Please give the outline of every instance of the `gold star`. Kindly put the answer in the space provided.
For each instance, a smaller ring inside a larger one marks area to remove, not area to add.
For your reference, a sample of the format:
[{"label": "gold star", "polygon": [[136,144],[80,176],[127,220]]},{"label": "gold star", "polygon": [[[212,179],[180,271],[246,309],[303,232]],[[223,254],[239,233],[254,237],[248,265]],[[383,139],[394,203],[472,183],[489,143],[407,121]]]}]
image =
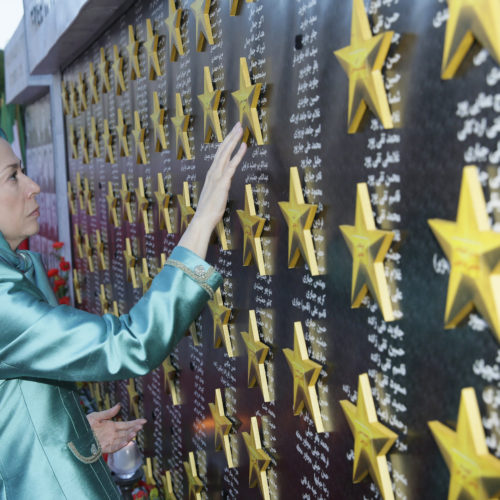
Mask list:
[{"label": "gold star", "polygon": [[262,449],[257,419],[254,415],[252,418],[251,416],[250,433],[244,432],[242,433],[249,458],[249,487],[254,488],[258,483],[260,492],[264,500],[270,500],[270,496],[266,471],[270,463],[270,458],[264,450]]},{"label": "gold star", "polygon": [[92,153],[94,158],[99,156],[99,159],[101,155],[100,151],[99,138],[99,132],[97,128],[96,120],[94,116],[91,117],[91,122],[90,135],[93,152]]},{"label": "gold star", "polygon": [[157,174],[158,184],[158,190],[154,192],[157,201],[159,221],[159,225],[160,229],[166,229],[169,234],[173,233],[170,219],[168,207],[171,196],[165,192],[163,177],[164,176],[160,173]]},{"label": "gold star", "polygon": [[143,294],[144,294],[148,291],[150,287],[152,282],[152,278],[150,277],[149,272],[148,266],[146,258],[142,258],[142,272],[140,272],[140,278],[142,285]]},{"label": "gold star", "polygon": [[99,296],[101,307],[102,314],[107,314],[109,311],[109,303],[106,297],[106,294],[104,284],[101,284],[100,287],[100,296]]},{"label": "gold star", "polygon": [[73,285],[76,301],[78,304],[82,304],[81,287],[78,272],[76,269],[73,269]]},{"label": "gold star", "polygon": [[76,197],[73,191],[72,186],[70,181],[68,181],[67,184],[67,192],[68,202],[70,210],[71,215],[76,215],[76,207],[75,205]]},{"label": "gold star", "polygon": [[171,475],[171,473],[169,469],[162,478],[164,495],[165,499],[166,500],[177,500],[173,490]]},{"label": "gold star", "polygon": [[447,22],[442,63],[441,75],[442,79],[452,79],[476,39],[491,55],[500,65],[500,5],[497,0],[448,0],[449,17]]},{"label": "gold star", "polygon": [[227,353],[229,357],[234,357],[229,334],[228,323],[230,317],[231,309],[224,306],[220,289],[220,288],[215,291],[214,299],[207,302],[213,319],[214,347],[219,348],[223,343],[226,348]]},{"label": "gold star", "polygon": [[127,46],[127,50],[129,62],[130,72],[130,79],[135,80],[141,77],[139,62],[138,58],[138,54],[140,42],[135,39],[134,28],[131,24],[128,27],[129,38],[129,42]]},{"label": "gold star", "polygon": [[135,268],[136,264],[136,259],[132,252],[130,238],[127,237],[125,241],[126,243],[126,249],[124,252],[124,256],[126,264],[127,280],[132,283],[133,288],[138,288],[138,285]]},{"label": "gold star", "polygon": [[116,300],[113,300],[112,305],[113,308],[112,313],[114,316],[118,317],[120,316],[118,306],[118,304]]},{"label": "gold star", "polygon": [[90,62],[89,65],[89,81],[92,99],[91,100],[92,104],[96,104],[99,102],[99,98],[97,84],[97,78],[94,70],[94,66],[92,62]]},{"label": "gold star", "polygon": [[153,113],[150,115],[153,125],[154,138],[153,141],[155,145],[155,151],[158,152],[167,149],[167,144],[165,132],[164,127],[164,118],[165,112],[164,108],[160,107],[158,94],[155,90],[153,93],[153,100],[154,106]]},{"label": "gold star", "polygon": [[189,462],[183,462],[184,467],[185,471],[188,481],[188,500],[201,500],[201,492],[203,487],[203,483],[199,478],[197,473],[195,460],[193,452],[189,452]]},{"label": "gold star", "polygon": [[367,107],[379,118],[385,128],[393,128],[393,123],[381,72],[384,63],[388,53],[394,32],[390,31],[373,36],[370,27],[363,0],[353,0],[353,5],[351,31],[351,41],[350,45],[334,52],[349,79],[348,132],[353,133],[357,132]]},{"label": "gold star", "polygon": [[217,224],[215,230],[218,238],[221,245],[222,250],[227,250],[229,249],[227,241],[225,229],[224,224],[222,218]]},{"label": "gold star", "polygon": [[152,462],[150,457],[149,456],[146,460],[146,465],[142,466],[146,484],[150,486],[155,486],[156,488],[156,482],[153,475],[152,466]]},{"label": "gold star", "polygon": [[148,217],[148,209],[149,203],[145,193],[143,178],[139,176],[138,181],[138,188],[135,189],[137,205],[137,212],[143,222],[145,234],[149,234],[150,232]]},{"label": "gold star", "polygon": [[97,404],[99,410],[100,409],[101,409],[102,404],[102,400],[100,388],[98,381],[90,385],[93,386],[93,396]]},{"label": "gold star", "polygon": [[176,93],[176,115],[171,118],[175,131],[177,159],[181,159],[183,155],[188,159],[192,159],[190,150],[188,134],[187,133],[190,115],[184,115],[181,97],[180,93]]},{"label": "gold star", "polygon": [[[230,15],[232,16],[236,16],[238,12],[239,8],[240,0],[230,0]],[[246,0],[246,3],[252,3],[255,1],[253,0]]]},{"label": "gold star", "polygon": [[456,222],[437,219],[429,219],[429,224],[451,265],[445,312],[445,328],[455,328],[475,307],[489,324],[498,340],[500,340],[500,286],[499,282],[500,242],[500,234],[491,230],[485,202],[476,167],[468,166],[463,169],[463,173]]},{"label": "gold star", "polygon": [[500,460],[491,454],[488,449],[475,392],[472,387],[462,389],[456,431],[452,430],[438,421],[430,421],[428,424],[450,471],[450,480],[448,496],[448,500],[458,500],[464,498],[479,500],[486,500],[492,498],[498,498],[500,494]]},{"label": "gold star", "polygon": [[78,224],[75,223],[74,226],[73,238],[78,255],[79,258],[83,258],[82,239],[79,228]]},{"label": "gold star", "polygon": [[126,222],[132,223],[133,221],[131,210],[131,193],[127,185],[127,180],[125,174],[122,174],[122,184],[120,192],[121,201],[123,213],[123,220],[128,221]]},{"label": "gold star", "polygon": [[218,113],[218,108],[221,94],[221,90],[213,90],[213,86],[209,66],[204,66],[204,93],[197,96],[203,108],[204,118],[204,129],[205,143],[209,143],[214,133],[219,143],[223,141],[221,129]]},{"label": "gold star", "polygon": [[214,421],[215,445],[215,450],[219,451],[223,449],[226,457],[228,468],[233,468],[234,466],[230,444],[229,435],[232,425],[231,421],[225,416],[223,403],[222,399],[221,390],[217,388],[215,391],[215,403],[209,403],[210,412]]},{"label": "gold star", "polygon": [[112,144],[113,143],[113,139],[109,129],[108,119],[104,119],[103,130],[103,142],[105,154],[105,159],[106,163],[115,163]]},{"label": "gold star", "polygon": [[77,140],[76,140],[74,127],[71,123],[69,126],[68,141],[71,147],[72,155],[73,160],[78,158]]},{"label": "gold star", "polygon": [[301,322],[294,322],[294,346],[293,350],[287,348],[283,349],[286,358],[293,377],[293,405],[294,415],[300,415],[305,406],[313,419],[318,433],[324,432],[324,428],[317,396],[315,385],[320,374],[322,368],[320,364],[309,359]]},{"label": "gold star", "polygon": [[393,500],[394,496],[387,464],[386,455],[396,440],[398,436],[378,421],[369,381],[367,374],[360,374],[358,381],[358,395],[357,406],[346,400],[339,401],[354,438],[354,450],[353,483],[359,483],[369,474],[379,489],[384,500]]},{"label": "gold star", "polygon": [[247,62],[245,58],[240,58],[239,84],[240,86],[239,90],[231,93],[239,109],[239,119],[244,129],[243,141],[247,142],[251,130],[254,139],[258,145],[263,145],[263,141],[261,129],[256,108],[258,102],[262,83],[252,84],[250,78]]},{"label": "gold star", "polygon": [[92,190],[90,189],[90,185],[87,177],[84,177],[84,185],[83,196],[86,202],[87,212],[87,214],[93,216],[94,214],[92,206],[92,202],[93,194]]},{"label": "gold star", "polygon": [[99,266],[101,270],[105,270],[107,269],[105,257],[104,252],[104,244],[102,241],[101,234],[99,229],[96,229],[95,234],[96,232],[96,251],[97,249],[98,260]]},{"label": "gold star", "polygon": [[363,299],[369,290],[372,297],[376,299],[385,321],[391,321],[395,319],[384,269],[384,259],[391,245],[394,234],[390,231],[376,229],[368,191],[366,183],[357,183],[357,191],[355,221],[355,226],[343,225],[339,226],[353,258],[351,295],[351,308],[358,308],[361,304]]},{"label": "gold star", "polygon": [[65,81],[61,81],[61,95],[64,113],[65,115],[69,115],[70,113],[70,109],[68,93]]},{"label": "gold star", "polygon": [[184,55],[184,51],[182,42],[180,26],[182,17],[182,11],[180,8],[176,9],[175,0],[169,0],[169,16],[164,20],[169,33],[169,44],[171,49],[170,56],[170,61],[176,61],[178,55]]},{"label": "gold star", "polygon": [[80,144],[82,152],[82,160],[84,164],[88,164],[89,163],[88,142],[85,132],[85,128],[84,127],[80,127]]},{"label": "gold star", "polygon": [[157,50],[159,37],[158,35],[154,35],[151,20],[148,18],[146,21],[147,37],[143,44],[146,49],[149,73],[149,80],[155,80],[157,76],[162,76]]},{"label": "gold star", "polygon": [[118,148],[120,156],[124,157],[125,156],[130,156],[127,137],[127,125],[124,120],[123,115],[122,109],[118,107],[117,116],[117,123],[116,127],[115,127],[118,139]]},{"label": "gold star", "polygon": [[189,191],[189,186],[188,182],[184,181],[183,184],[183,194],[176,195],[178,202],[180,210],[180,235],[186,230],[195,212],[191,206]]},{"label": "gold star", "polygon": [[112,65],[112,69],[114,74],[116,95],[120,96],[124,92],[126,91],[126,87],[123,72],[123,59],[120,55],[119,50],[117,45],[114,45],[113,48],[114,59]]},{"label": "gold star", "polygon": [[197,51],[202,52],[206,40],[209,45],[213,45],[214,43],[210,21],[210,17],[209,15],[211,0],[195,0],[190,7],[195,16],[196,22],[196,29]]},{"label": "gold star", "polygon": [[170,355],[164,361],[162,365],[164,374],[164,388],[165,392],[169,392],[171,396],[173,406],[176,406],[180,404],[180,401],[175,384],[175,380],[177,372],[176,368],[172,364]]},{"label": "gold star", "polygon": [[93,255],[93,250],[90,244],[90,240],[88,234],[84,234],[84,246],[85,252],[87,259],[89,271],[93,273],[94,271],[94,265],[92,257]]},{"label": "gold star", "polygon": [[106,59],[105,49],[101,47],[100,50],[100,61],[98,66],[99,68],[100,77],[101,85],[101,89],[102,93],[106,93],[110,90],[109,71],[109,63]]},{"label": "gold star", "polygon": [[78,105],[77,92],[72,81],[70,81],[69,84],[69,89],[70,87],[69,93],[73,117],[77,117],[79,114],[79,109]]},{"label": "gold star", "polygon": [[269,347],[260,341],[255,312],[254,310],[249,310],[249,323],[248,332],[241,332],[246,348],[248,356],[248,387],[255,387],[256,383],[260,387],[264,401],[269,403],[270,397],[264,362],[269,352]]},{"label": "gold star", "polygon": [[133,378],[130,378],[127,385],[127,390],[129,397],[129,412],[133,411],[135,418],[138,419],[139,417],[139,411],[138,404],[139,396],[136,390],[134,380]]},{"label": "gold star", "polygon": [[146,164],[148,163],[146,155],[144,140],[145,136],[145,128],[142,128],[139,113],[140,112],[136,111],[134,113],[134,129],[132,130],[132,134],[134,139],[135,149],[136,162],[139,164]]},{"label": "gold star", "polygon": [[83,192],[81,177],[80,172],[77,172],[76,175],[76,181],[75,179],[76,185],[77,195],[79,200],[80,210],[83,210],[85,207],[85,202]]},{"label": "gold star", "polygon": [[110,400],[110,396],[109,393],[107,393],[105,394],[104,405],[104,409],[108,410],[109,409],[111,408]]},{"label": "gold star", "polygon": [[309,204],[305,204],[301,185],[297,167],[290,167],[289,201],[278,203],[288,226],[288,268],[295,268],[301,254],[305,260],[306,260],[312,276],[317,276],[319,273],[310,229],[312,225],[317,208],[317,205]]},{"label": "gold star", "polygon": [[200,342],[196,328],[196,326],[195,322],[192,322],[185,334],[187,336],[191,336],[193,343],[194,346],[199,346]]},{"label": "gold star", "polygon": [[86,111],[87,109],[86,88],[86,84],[84,78],[84,77],[80,71],[79,76],[79,83],[77,88],[80,101],[80,107],[81,111]]},{"label": "gold star", "polygon": [[256,215],[255,207],[253,197],[252,188],[250,184],[245,184],[245,209],[236,211],[243,229],[243,265],[248,266],[252,261],[252,259],[256,261],[259,272],[262,276],[266,274],[260,237],[265,223],[265,219]]}]

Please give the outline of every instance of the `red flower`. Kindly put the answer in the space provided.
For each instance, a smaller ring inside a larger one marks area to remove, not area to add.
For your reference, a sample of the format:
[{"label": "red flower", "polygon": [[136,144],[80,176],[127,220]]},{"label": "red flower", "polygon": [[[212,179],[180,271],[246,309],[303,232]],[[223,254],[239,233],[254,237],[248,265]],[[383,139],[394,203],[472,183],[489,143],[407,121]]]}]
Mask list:
[{"label": "red flower", "polygon": [[56,279],[54,282],[54,286],[58,288],[65,285],[66,284],[66,280],[61,278],[60,279]]},{"label": "red flower", "polygon": [[60,249],[64,246],[64,242],[61,242],[57,241],[53,243],[52,246],[55,249]]},{"label": "red flower", "polygon": [[57,276],[59,271],[55,268],[52,268],[48,270],[47,274],[49,278],[51,278]]},{"label": "red flower", "polygon": [[69,271],[70,267],[70,263],[67,261],[63,259],[60,261],[59,268],[63,271]]},{"label": "red flower", "polygon": [[59,304],[69,305],[70,304],[70,300],[68,296],[64,296],[59,299]]}]

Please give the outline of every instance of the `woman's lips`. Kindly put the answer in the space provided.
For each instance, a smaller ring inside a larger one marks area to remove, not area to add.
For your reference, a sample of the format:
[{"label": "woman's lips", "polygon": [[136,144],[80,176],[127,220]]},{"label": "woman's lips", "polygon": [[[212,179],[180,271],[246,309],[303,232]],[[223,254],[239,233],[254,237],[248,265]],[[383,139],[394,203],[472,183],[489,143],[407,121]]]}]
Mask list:
[{"label": "woman's lips", "polygon": [[39,217],[40,215],[39,208],[37,208],[32,212],[30,213],[29,217]]}]

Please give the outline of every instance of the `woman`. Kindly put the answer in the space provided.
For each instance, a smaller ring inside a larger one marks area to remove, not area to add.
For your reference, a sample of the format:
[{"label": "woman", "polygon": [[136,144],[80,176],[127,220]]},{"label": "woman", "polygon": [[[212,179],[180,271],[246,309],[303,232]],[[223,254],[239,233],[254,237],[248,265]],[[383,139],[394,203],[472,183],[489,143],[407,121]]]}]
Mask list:
[{"label": "woman", "polygon": [[223,280],[204,260],[211,235],[226,206],[231,179],[246,150],[244,143],[231,158],[242,136],[242,126],[237,124],[221,145],[208,172],[195,215],[161,272],[156,276],[148,292],[127,314],[117,318],[110,314],[99,316],[56,303],[39,255],[16,250],[21,242],[38,231],[38,208],[36,200],[40,187],[22,172],[20,162],[7,142],[0,138],[0,500],[48,499],[118,499],[119,495],[101,457],[101,448],[79,406],[73,382],[80,380],[106,381],[144,375],[161,364]]}]

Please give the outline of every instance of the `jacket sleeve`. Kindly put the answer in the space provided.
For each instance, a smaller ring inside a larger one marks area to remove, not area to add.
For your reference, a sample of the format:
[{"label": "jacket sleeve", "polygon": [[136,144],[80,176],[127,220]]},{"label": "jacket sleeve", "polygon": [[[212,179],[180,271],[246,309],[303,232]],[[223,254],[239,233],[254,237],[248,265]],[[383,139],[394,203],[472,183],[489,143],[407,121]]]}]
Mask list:
[{"label": "jacket sleeve", "polygon": [[197,317],[208,300],[221,283],[222,278],[214,269],[192,252],[182,247],[176,247],[161,272],[155,277],[149,290],[128,313],[118,318],[110,314],[99,316],[64,305],[53,307],[43,300],[27,286],[25,278],[16,270],[2,267],[0,271],[0,379],[26,377],[68,381],[93,380],[105,381],[143,375],[160,365],[181,338],[192,321]]}]

